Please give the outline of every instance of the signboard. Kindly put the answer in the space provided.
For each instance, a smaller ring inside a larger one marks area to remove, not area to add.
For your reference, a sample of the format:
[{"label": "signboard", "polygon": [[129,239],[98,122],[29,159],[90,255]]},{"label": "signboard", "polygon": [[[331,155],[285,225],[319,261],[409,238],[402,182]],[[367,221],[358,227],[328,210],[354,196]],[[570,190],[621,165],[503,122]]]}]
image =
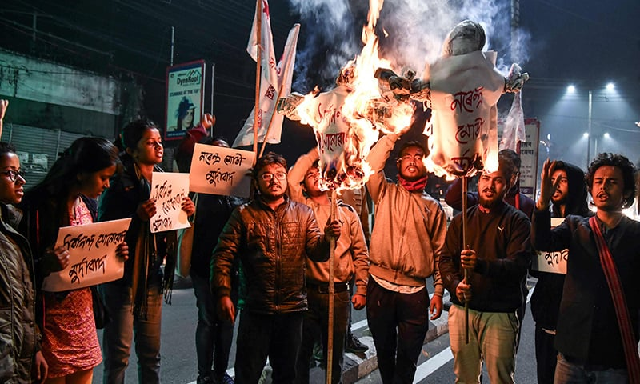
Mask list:
[{"label": "signboard", "polygon": [[119,259],[116,255],[117,246],[124,241],[131,219],[123,219],[77,226],[68,226],[59,228],[56,246],[65,246],[69,252],[69,266],[61,271],[53,272],[44,278],[42,289],[51,292],[65,291],[82,288],[116,280],[122,277],[124,272],[124,261]]},{"label": "signboard", "polygon": [[[566,250],[549,252],[543,251],[537,251],[538,256],[532,263],[532,269],[537,271],[560,274],[566,274],[567,261],[569,250],[565,249]],[[561,224],[564,220],[564,218],[551,218],[551,227],[553,228]]]},{"label": "signboard", "polygon": [[520,155],[522,162],[519,179],[520,183],[520,191],[535,201],[536,197],[536,187],[539,174],[538,169],[539,138],[540,122],[536,119],[525,119],[526,142],[520,142]]},{"label": "signboard", "polygon": [[190,225],[188,221],[187,214],[182,208],[182,203],[184,198],[188,197],[189,189],[189,174],[174,173],[154,172],[152,178],[150,198],[155,199],[156,213],[150,220],[150,229],[151,233],[155,233],[163,231],[180,229],[189,227]]},{"label": "signboard", "polygon": [[251,151],[247,151],[230,148],[200,144],[195,144],[194,153],[192,160],[190,174],[190,191],[199,193],[235,196],[248,198],[250,194],[250,188],[251,182],[250,171],[254,161],[255,153]]},{"label": "signboard", "polygon": [[167,88],[166,119],[165,140],[178,139],[184,137],[187,130],[198,125],[203,114],[204,92],[206,74],[205,61],[199,61],[168,67],[166,80]]}]

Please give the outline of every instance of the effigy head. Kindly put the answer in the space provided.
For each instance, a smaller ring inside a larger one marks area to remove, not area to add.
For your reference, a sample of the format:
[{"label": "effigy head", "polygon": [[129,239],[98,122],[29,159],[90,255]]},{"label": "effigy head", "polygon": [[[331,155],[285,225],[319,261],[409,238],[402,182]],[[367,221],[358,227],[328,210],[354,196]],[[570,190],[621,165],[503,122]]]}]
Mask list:
[{"label": "effigy head", "polygon": [[482,49],[486,43],[486,35],[484,29],[479,23],[469,20],[464,20],[455,26],[448,34],[443,44],[442,53],[442,57],[447,57],[461,55]]}]

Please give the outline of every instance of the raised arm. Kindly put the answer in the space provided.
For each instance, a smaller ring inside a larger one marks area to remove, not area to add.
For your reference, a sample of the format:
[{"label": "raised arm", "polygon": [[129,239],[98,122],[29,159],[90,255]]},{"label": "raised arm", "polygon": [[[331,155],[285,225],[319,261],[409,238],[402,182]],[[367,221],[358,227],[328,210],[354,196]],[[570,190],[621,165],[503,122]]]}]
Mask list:
[{"label": "raised arm", "polygon": [[367,188],[375,205],[384,193],[386,182],[386,178],[383,170],[390,153],[393,149],[397,140],[399,139],[399,135],[395,134],[388,134],[378,141],[371,150],[367,158],[367,161],[374,172],[367,182]]},{"label": "raised arm", "polygon": [[288,173],[287,178],[289,193],[289,197],[294,201],[304,203],[305,199],[302,186],[306,173],[315,161],[319,159],[318,151],[317,147],[315,147],[306,154],[300,156]]}]

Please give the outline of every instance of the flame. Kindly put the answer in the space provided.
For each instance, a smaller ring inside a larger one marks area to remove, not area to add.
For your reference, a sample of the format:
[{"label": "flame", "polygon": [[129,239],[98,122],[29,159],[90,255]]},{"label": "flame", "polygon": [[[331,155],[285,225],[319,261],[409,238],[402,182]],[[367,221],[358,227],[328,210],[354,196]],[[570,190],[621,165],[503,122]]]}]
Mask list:
[{"label": "flame", "polygon": [[357,189],[364,185],[372,171],[366,159],[371,147],[378,139],[381,133],[399,133],[409,128],[414,111],[411,103],[397,101],[390,91],[382,94],[380,85],[374,74],[378,68],[390,68],[390,61],[379,57],[378,38],[375,33],[375,28],[384,0],[371,0],[367,23],[362,29],[362,39],[364,46],[360,54],[342,68],[337,88],[319,94],[315,91],[305,96],[296,109],[302,123],[313,127],[318,142],[321,176],[319,183],[321,189]]}]

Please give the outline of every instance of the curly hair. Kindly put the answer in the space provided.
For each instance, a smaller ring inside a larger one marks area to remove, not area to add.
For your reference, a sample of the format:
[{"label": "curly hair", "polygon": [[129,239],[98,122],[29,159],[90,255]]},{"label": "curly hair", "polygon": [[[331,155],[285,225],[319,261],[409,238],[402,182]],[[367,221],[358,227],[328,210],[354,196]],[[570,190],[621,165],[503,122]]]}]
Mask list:
[{"label": "curly hair", "polygon": [[595,172],[601,167],[608,166],[618,167],[622,171],[623,187],[623,192],[629,196],[624,196],[624,199],[622,208],[626,208],[633,205],[637,190],[635,181],[636,169],[633,163],[626,157],[620,154],[604,153],[600,153],[590,164],[587,172],[586,179],[589,190],[591,190],[593,186],[594,176]]}]

